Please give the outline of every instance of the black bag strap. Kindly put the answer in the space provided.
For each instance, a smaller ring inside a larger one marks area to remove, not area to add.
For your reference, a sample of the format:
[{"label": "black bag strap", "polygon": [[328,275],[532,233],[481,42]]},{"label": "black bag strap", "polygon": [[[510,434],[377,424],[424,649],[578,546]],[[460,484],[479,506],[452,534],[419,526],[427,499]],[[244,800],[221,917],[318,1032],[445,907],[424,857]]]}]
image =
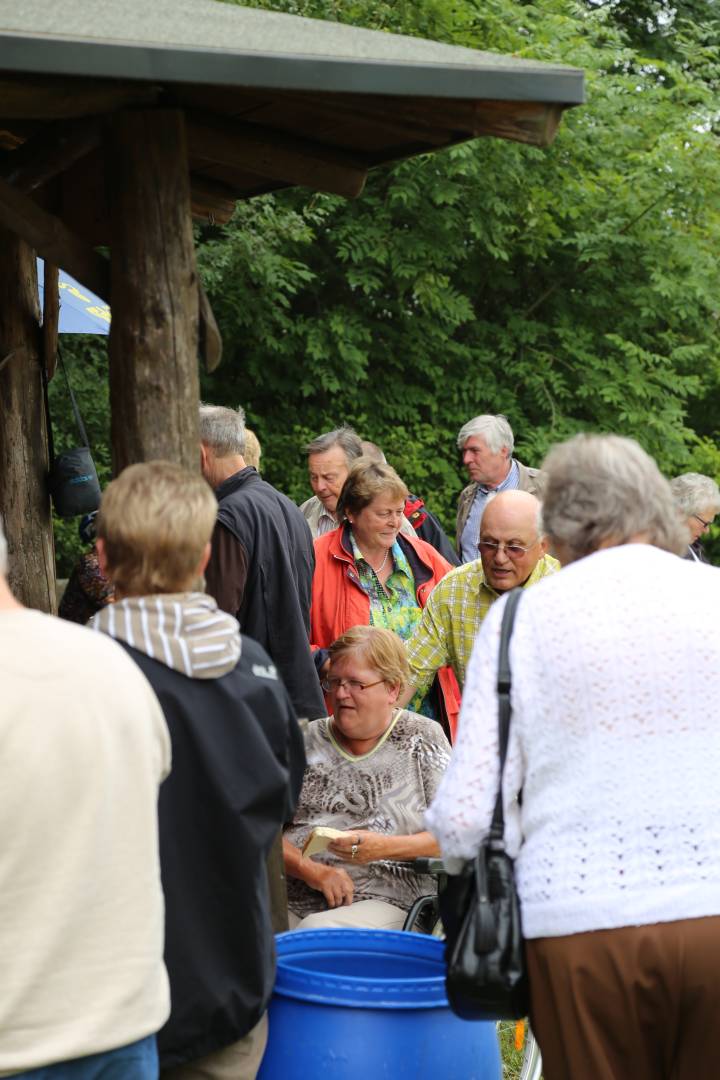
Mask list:
[{"label": "black bag strap", "polygon": [[57,351],[60,366],[62,370],[69,394],[76,424],[82,441],[82,445],[89,449],[89,443],[86,430],[69,378],[60,347],[59,346]]},{"label": "black bag strap", "polygon": [[509,739],[510,725],[512,711],[510,699],[511,683],[511,672],[509,656],[509,649],[517,608],[522,595],[523,588],[519,587],[512,590],[508,595],[502,618],[497,678],[498,715],[499,771],[498,791],[489,834],[490,841],[502,843],[504,832],[504,820],[502,783]]},{"label": "black bag strap", "polygon": [[49,468],[52,469],[55,459],[53,435],[52,423],[49,405],[49,383],[46,365],[42,356],[40,360],[44,407],[46,420]]}]

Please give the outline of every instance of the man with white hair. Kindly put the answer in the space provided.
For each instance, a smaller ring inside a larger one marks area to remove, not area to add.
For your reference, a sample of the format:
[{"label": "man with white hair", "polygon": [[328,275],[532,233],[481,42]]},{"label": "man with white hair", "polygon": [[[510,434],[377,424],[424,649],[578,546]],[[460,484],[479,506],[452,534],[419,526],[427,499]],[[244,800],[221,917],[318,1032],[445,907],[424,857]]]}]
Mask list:
[{"label": "man with white hair", "polygon": [[457,438],[457,444],[471,482],[461,493],[458,503],[456,530],[456,543],[461,562],[465,563],[477,559],[478,530],[483,509],[490,493],[518,489],[537,496],[542,495],[542,477],[539,470],[527,467],[513,458],[514,436],[507,418],[501,414],[495,415],[483,414],[473,418],[461,428]]},{"label": "man with white hair", "polygon": [[170,739],[160,706],[146,679],[118,644],[81,626],[23,607],[12,595],[7,582],[7,545],[0,521],[0,735],[4,772],[0,790],[0,951],[3,991],[0,995],[0,1075],[42,1075],[43,1080],[97,1080],[110,1075],[155,1080],[158,1067],[155,1033],[169,1016],[170,1004],[163,954],[164,915],[159,866],[157,806],[160,783],[170,770]]},{"label": "man with white hair", "polygon": [[305,519],[296,505],[259,476],[245,461],[245,418],[243,410],[202,404],[200,408],[201,468],[219,503],[218,518],[212,539],[212,551],[205,575],[207,591],[224,611],[236,617],[243,632],[260,643],[272,658],[285,684],[298,717],[313,719],[327,714],[309,643],[309,616],[314,560],[313,540]]},{"label": "man with white hair", "polygon": [[438,669],[451,666],[462,691],[474,642],[483,620],[493,603],[504,593],[518,586],[528,587],[557,570],[559,565],[547,552],[547,545],[540,526],[540,502],[535,496],[523,491],[512,490],[488,496],[480,524],[479,541],[476,546],[479,557],[450,571],[431,592],[421,618],[406,645],[412,684],[401,697],[400,704],[406,703],[416,693],[430,687]]}]

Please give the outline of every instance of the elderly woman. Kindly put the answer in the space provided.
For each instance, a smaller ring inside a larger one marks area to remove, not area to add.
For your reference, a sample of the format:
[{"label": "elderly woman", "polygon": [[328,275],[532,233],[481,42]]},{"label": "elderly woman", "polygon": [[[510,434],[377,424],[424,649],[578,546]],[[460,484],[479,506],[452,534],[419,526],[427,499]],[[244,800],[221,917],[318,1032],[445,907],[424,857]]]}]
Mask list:
[{"label": "elderly woman", "polygon": [[687,473],[676,477],[669,483],[677,505],[682,516],[686,521],[690,534],[690,542],[684,555],[686,559],[703,562],[708,561],[700,539],[703,534],[707,533],[715,517],[720,511],[720,490],[717,483],[710,477],[696,473]]},{"label": "elderly woman", "polygon": [[[344,633],[330,648],[329,672],[324,684],[332,700],[333,716],[309,723],[305,737],[307,765],[298,809],[284,836],[284,845],[291,927],[354,926],[399,929],[416,897],[433,891],[433,882],[391,862],[438,854],[437,842],[423,826],[423,817],[449,760],[449,745],[438,723],[395,707],[409,673],[405,650],[396,635],[386,629],[358,626]],[[316,826],[330,826],[344,833],[315,858],[304,856],[301,851]]]},{"label": "elderly woman", "polygon": [[[422,610],[433,587],[452,567],[432,546],[414,535],[410,536],[400,532],[408,490],[394,469],[387,464],[361,457],[352,466],[339,497],[336,513],[342,525],[315,540],[316,561],[311,612],[311,641],[315,650],[325,650],[343,632],[356,625],[372,625],[392,630],[405,640],[409,637],[420,619]],[[439,673],[437,684],[425,698],[413,699],[409,708],[440,721],[447,734],[454,733],[459,705],[459,692],[451,669],[445,668]],[[327,654],[323,652],[315,662],[325,663]]]},{"label": "elderly woman", "polygon": [[[531,1021],[541,1047],[546,1080],[605,1080],[609,1077],[666,1080],[715,1075],[720,969],[720,820],[717,794],[720,760],[720,571],[674,558],[687,543],[668,484],[637,443],[614,436],[579,436],[553,449],[545,462],[544,526],[564,569],[521,596],[510,650],[513,712],[503,787],[508,851],[514,855],[531,985]],[[505,599],[492,606],[476,642],[465,686],[459,736],[453,760],[426,819],[446,857],[471,857],[488,831],[498,783],[496,678],[499,634]]]}]

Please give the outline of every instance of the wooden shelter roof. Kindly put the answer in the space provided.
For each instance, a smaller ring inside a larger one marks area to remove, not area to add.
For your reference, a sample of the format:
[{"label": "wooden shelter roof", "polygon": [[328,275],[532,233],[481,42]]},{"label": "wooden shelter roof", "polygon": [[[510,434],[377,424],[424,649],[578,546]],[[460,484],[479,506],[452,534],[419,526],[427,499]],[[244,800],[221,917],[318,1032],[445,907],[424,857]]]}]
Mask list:
[{"label": "wooden shelter roof", "polygon": [[552,141],[563,110],[583,101],[583,73],[578,69],[523,60],[417,39],[208,0],[126,0],[89,6],[82,0],[52,6],[44,0],[0,0],[0,149],[0,176],[27,192],[65,173],[64,217],[93,244],[104,243],[100,141],[103,116],[137,106],[181,108],[185,112],[193,211],[199,217],[229,218],[236,200],[297,184],[354,197],[361,192],[368,168],[482,135],[493,135],[542,146]]}]

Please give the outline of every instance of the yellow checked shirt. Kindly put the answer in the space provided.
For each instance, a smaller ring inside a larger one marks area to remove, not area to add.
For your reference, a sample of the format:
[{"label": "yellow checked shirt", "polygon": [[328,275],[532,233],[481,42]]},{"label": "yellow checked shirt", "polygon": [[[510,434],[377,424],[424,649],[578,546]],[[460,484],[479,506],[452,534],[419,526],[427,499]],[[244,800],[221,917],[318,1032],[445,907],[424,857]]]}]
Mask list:
[{"label": "yellow checked shirt", "polygon": [[[462,689],[474,642],[487,611],[500,595],[485,582],[481,559],[456,567],[439,581],[429,596],[420,621],[406,645],[412,683],[421,693],[428,690],[439,668],[451,666]],[[539,560],[524,587],[528,587],[560,568],[559,562],[546,554]]]}]

